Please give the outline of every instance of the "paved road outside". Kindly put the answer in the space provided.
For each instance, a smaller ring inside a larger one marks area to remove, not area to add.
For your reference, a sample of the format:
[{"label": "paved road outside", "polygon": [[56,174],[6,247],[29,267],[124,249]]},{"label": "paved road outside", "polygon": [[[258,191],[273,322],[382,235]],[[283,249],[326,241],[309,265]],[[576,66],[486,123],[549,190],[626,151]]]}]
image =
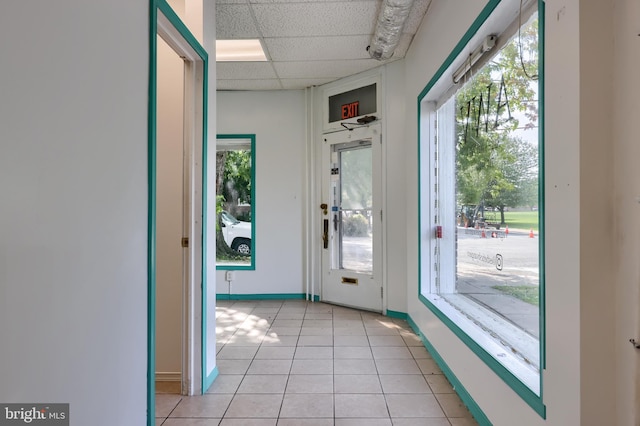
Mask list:
[{"label": "paved road outside", "polygon": [[342,264],[344,269],[361,272],[372,272],[373,268],[373,260],[372,237],[363,237],[343,236],[342,255]]},{"label": "paved road outside", "polygon": [[510,231],[508,235],[502,230],[496,232],[495,238],[492,238],[493,229],[485,230],[486,239],[481,237],[481,230],[458,228],[458,278],[457,287],[458,293],[464,294],[489,308],[523,329],[536,338],[539,337],[539,308],[493,288],[497,286],[528,286],[539,287],[539,247],[538,234],[531,238],[528,231]]}]

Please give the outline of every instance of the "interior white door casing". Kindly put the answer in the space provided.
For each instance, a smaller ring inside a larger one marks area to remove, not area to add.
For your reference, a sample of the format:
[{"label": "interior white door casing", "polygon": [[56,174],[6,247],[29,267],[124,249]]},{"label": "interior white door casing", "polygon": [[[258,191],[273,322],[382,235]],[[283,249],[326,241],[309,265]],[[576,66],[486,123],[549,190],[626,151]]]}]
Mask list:
[{"label": "interior white door casing", "polygon": [[[322,301],[378,312],[383,312],[382,245],[382,192],[381,125],[376,123],[371,125],[323,135],[322,140],[321,205],[326,204],[326,209],[322,208],[318,226],[321,234],[322,270]],[[349,156],[359,156],[359,161],[370,160],[370,173],[356,173],[369,182],[361,182],[371,193],[370,202],[350,202],[345,199],[347,190],[342,167],[362,167],[362,165],[350,165],[344,160]],[[367,220],[369,228],[368,236],[352,236],[346,231],[348,225],[346,218],[355,215],[363,216]]]},{"label": "interior white door casing", "polygon": [[184,100],[183,165],[184,169],[183,180],[183,237],[188,240],[188,246],[183,249],[183,321],[182,344],[183,349],[182,364],[182,393],[188,395],[200,394],[202,390],[202,296],[203,207],[202,200],[202,175],[203,127],[204,113],[203,106],[204,62],[198,53],[163,14],[158,13],[158,34],[184,61]]}]

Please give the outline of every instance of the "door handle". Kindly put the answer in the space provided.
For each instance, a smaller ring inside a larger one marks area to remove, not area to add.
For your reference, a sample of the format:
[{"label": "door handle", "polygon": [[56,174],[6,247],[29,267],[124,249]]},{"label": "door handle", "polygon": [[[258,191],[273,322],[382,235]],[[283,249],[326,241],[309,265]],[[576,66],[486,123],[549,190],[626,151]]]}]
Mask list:
[{"label": "door handle", "polygon": [[323,233],[322,237],[323,241],[323,247],[324,249],[328,249],[328,237],[329,225],[329,221],[328,219],[324,219],[323,224]]}]

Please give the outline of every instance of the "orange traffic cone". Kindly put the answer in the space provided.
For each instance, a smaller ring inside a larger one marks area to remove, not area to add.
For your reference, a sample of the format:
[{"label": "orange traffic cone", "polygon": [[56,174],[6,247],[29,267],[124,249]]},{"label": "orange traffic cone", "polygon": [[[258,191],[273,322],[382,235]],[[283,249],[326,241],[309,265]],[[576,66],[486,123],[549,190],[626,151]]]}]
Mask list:
[{"label": "orange traffic cone", "polygon": [[486,234],[484,229],[483,227],[481,234],[481,238],[486,238]]},{"label": "orange traffic cone", "polygon": [[534,238],[534,234],[532,228],[530,229],[529,238]]},{"label": "orange traffic cone", "polygon": [[505,232],[506,236],[507,235],[509,234],[509,230],[508,225],[506,225]]}]

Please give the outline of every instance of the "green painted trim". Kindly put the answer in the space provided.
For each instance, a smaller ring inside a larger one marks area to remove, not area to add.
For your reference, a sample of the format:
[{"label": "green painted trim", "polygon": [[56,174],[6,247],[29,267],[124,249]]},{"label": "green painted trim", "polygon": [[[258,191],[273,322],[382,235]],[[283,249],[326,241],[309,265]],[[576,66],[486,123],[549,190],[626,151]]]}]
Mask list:
[{"label": "green painted trim", "polygon": [[156,157],[157,87],[157,9],[155,0],[149,0],[149,76],[148,99],[148,160],[148,202],[147,245],[147,383],[147,426],[155,426],[155,353],[156,287],[156,177]]},{"label": "green painted trim", "polygon": [[[215,376],[209,384],[206,377],[207,367],[207,326],[208,322],[207,307],[208,283],[207,262],[208,208],[207,210],[208,193],[208,130],[208,57],[203,63],[203,125],[202,158],[202,237],[201,245],[202,249],[201,275],[202,273],[201,296],[201,303],[202,321],[201,325],[202,337],[201,357],[202,379],[202,393],[204,394],[215,378]],[[217,365],[214,370],[217,377]]]},{"label": "green painted trim", "polygon": [[408,319],[408,314],[403,312],[400,312],[389,310],[386,311],[386,316],[393,318],[396,318],[406,320]]},{"label": "green painted trim", "polygon": [[[259,300],[296,299],[306,299],[306,295],[302,293],[273,294],[224,294],[220,293],[215,296],[219,300]],[[320,301],[319,295],[314,295],[313,301]]]},{"label": "green painted trim", "polygon": [[[148,131],[148,180],[149,184],[148,255],[148,333],[147,422],[149,426],[155,425],[155,351],[156,255],[156,227],[157,169],[156,165],[157,143],[157,25],[158,13],[162,13],[176,29],[202,60],[203,70],[203,106],[202,119],[203,155],[206,162],[207,121],[208,107],[208,54],[189,30],[165,0],[150,0],[150,33],[149,98]],[[201,299],[202,307],[202,363],[201,368],[202,382],[204,386],[206,367],[206,278],[206,168],[203,161],[203,207],[202,266],[201,274],[202,286],[202,295]]]},{"label": "green painted trim", "polygon": [[250,139],[251,143],[251,226],[252,233],[251,238],[251,261],[250,265],[226,265],[216,266],[216,270],[255,270],[256,258],[255,260],[256,234],[255,217],[256,207],[255,203],[256,197],[256,134],[217,134],[216,139]]},{"label": "green painted trim", "polygon": [[503,365],[498,361],[473,339],[466,333],[454,322],[420,293],[419,298],[425,306],[459,338],[479,358],[518,395],[535,411],[543,418],[546,418],[546,408],[542,401],[542,397],[537,395]]},{"label": "green painted trim", "polygon": [[210,375],[204,379],[203,384],[203,394],[209,389],[219,375],[219,370],[217,366],[216,366]]},{"label": "green painted trim", "polygon": [[[546,235],[545,230],[545,163],[544,159],[545,149],[545,106],[545,71],[544,62],[545,54],[545,30],[546,26],[545,3],[543,0],[538,0],[539,40],[538,91],[539,95],[539,143],[539,207],[538,211],[539,215],[539,236],[540,240],[539,249],[540,269],[539,298],[539,304],[540,314],[539,319],[540,341],[540,367],[541,371],[546,369],[546,303],[545,298],[546,290],[545,247],[545,239]],[[542,382],[543,378],[541,373],[541,399],[543,390]]]},{"label": "green painted trim", "polygon": [[207,333],[207,306],[206,302],[207,286],[206,261],[206,224],[207,220],[206,209],[207,202],[206,181],[206,161],[208,96],[208,54],[188,28],[165,0],[157,0],[158,4],[158,9],[168,20],[200,58],[202,62],[203,71],[202,118],[203,173],[202,190],[202,216],[203,214],[202,225],[203,229],[201,239],[202,246],[201,291],[201,384],[204,394],[206,378],[205,377],[207,369],[206,363]]},{"label": "green painted trim", "polygon": [[188,28],[173,10],[166,0],[157,0],[157,9],[167,18],[180,34],[189,44],[203,61],[207,61],[208,57],[208,54]]},{"label": "green painted trim", "polygon": [[[546,407],[543,402],[542,372],[540,376],[540,396],[537,395],[493,357],[435,306],[422,295],[422,241],[418,239],[418,299],[443,322],[461,340],[534,410],[544,419],[546,419]],[[421,133],[421,108],[422,100],[441,77],[451,64],[462,52],[464,48],[502,0],[490,0],[456,46],[425,87],[420,93],[417,100],[418,124],[418,201],[418,229],[422,230],[421,218],[422,214],[421,184],[422,178],[420,137]],[[540,327],[541,372],[544,367],[544,338],[545,334],[544,321],[544,231],[543,216],[540,212],[542,207],[540,204],[539,209],[540,239],[540,279]],[[539,38],[544,30],[544,0],[538,0],[539,6]],[[543,71],[543,58],[540,54],[539,68]],[[542,188],[540,196],[543,196],[544,179],[540,179],[540,184]],[[540,134],[545,133],[541,127]],[[541,107],[541,116],[544,111]]]},{"label": "green painted trim", "polygon": [[217,265],[216,268],[218,270],[255,270],[255,267],[254,267],[250,265],[243,265],[237,264],[239,265]]},{"label": "green painted trim", "polygon": [[454,390],[469,410],[480,426],[491,426],[492,424],[486,415],[457,378],[453,372],[448,366],[445,361],[440,355],[432,344],[428,340],[410,316],[408,316],[407,321],[416,334],[419,336],[423,344],[432,357],[443,372],[451,384]]},{"label": "green painted trim", "polygon": [[436,82],[441,78],[445,71],[451,64],[461,53],[464,48],[491,14],[501,1],[502,0],[490,0],[467,31],[456,45],[450,54],[425,87],[418,96],[418,105],[421,101],[431,89]]}]

